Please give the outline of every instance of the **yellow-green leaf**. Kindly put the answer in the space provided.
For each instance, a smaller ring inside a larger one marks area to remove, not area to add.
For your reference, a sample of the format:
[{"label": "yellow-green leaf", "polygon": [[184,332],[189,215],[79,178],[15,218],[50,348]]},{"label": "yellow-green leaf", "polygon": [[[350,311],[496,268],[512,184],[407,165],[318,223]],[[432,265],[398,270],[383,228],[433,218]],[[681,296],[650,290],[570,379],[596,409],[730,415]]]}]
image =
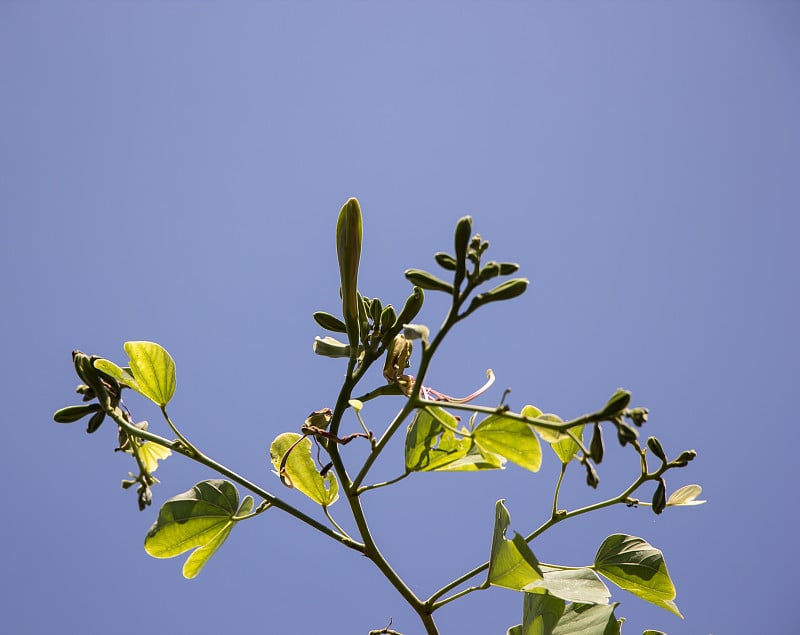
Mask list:
[{"label": "yellow-green leaf", "polygon": [[124,344],[124,350],[129,355],[131,373],[135,380],[135,385],[129,386],[150,399],[158,405],[162,407],[168,403],[174,394],[176,383],[176,371],[174,361],[167,351],[157,343],[144,341],[129,341]]},{"label": "yellow-green leaf", "polygon": [[168,500],[162,506],[157,519],[148,532],[145,541],[145,551],[155,558],[171,558],[193,549],[197,549],[186,562],[183,571],[184,577],[191,578],[196,576],[211,556],[216,552],[227,537],[236,521],[233,517],[252,510],[253,500],[247,496],[240,509],[238,492],[233,484],[227,481],[215,479],[200,482],[190,490]]},{"label": "yellow-green leaf", "polygon": [[662,552],[640,538],[624,534],[614,534],[605,539],[598,550],[593,567],[596,571],[620,587],[651,603],[666,609],[682,618],[674,600],[676,594],[675,588],[668,573]]},{"label": "yellow-green leaf", "polygon": [[[312,455],[312,444],[309,438],[301,438],[301,434],[287,432],[278,436],[272,443],[270,447],[270,457],[273,465],[286,484],[300,491],[323,507],[327,507],[336,501],[338,497],[338,483],[334,474],[330,471],[325,477],[321,477]],[[283,461],[283,472],[281,475],[281,465]]]},{"label": "yellow-green leaf", "polygon": [[157,443],[150,441],[146,441],[139,446],[139,455],[144,465],[145,470],[149,473],[155,472],[158,467],[158,461],[165,459],[171,455],[171,451],[167,448]]},{"label": "yellow-green leaf", "polygon": [[515,532],[513,539],[506,539],[506,533],[510,523],[510,516],[502,499],[496,503],[496,514],[488,575],[488,582],[493,585],[519,591],[537,580],[543,579],[543,575],[539,565],[538,561],[521,535]]},{"label": "yellow-green leaf", "polygon": [[482,448],[500,456],[524,468],[534,472],[538,471],[541,466],[542,455],[540,443],[534,432],[529,425],[520,421],[499,415],[491,415],[478,424],[472,433],[475,441]]}]

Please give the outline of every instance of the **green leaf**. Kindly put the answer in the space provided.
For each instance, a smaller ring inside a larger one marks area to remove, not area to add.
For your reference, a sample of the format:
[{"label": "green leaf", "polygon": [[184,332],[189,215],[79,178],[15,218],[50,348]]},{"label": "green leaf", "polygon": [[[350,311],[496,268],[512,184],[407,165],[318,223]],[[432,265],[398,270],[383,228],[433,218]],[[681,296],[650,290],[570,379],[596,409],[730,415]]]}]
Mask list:
[{"label": "green leaf", "polygon": [[435,471],[466,456],[470,449],[471,444],[468,438],[457,439],[453,431],[449,428],[456,429],[459,421],[450,413],[438,407],[431,406],[418,411],[407,430],[405,445],[405,461],[406,469],[410,471]]},{"label": "green leaf", "polygon": [[131,373],[135,379],[135,384],[130,387],[150,399],[161,407],[165,406],[173,396],[176,384],[176,371],[173,359],[165,349],[156,343],[144,341],[129,341],[124,344],[124,349],[130,359]]},{"label": "green leaf", "polygon": [[506,635],[523,635],[522,629],[522,625],[521,624],[515,626],[508,629]]},{"label": "green leaf", "polygon": [[324,477],[319,474],[317,467],[312,456],[312,444],[309,438],[296,433],[288,432],[280,435],[273,441],[270,447],[270,458],[277,472],[281,471],[281,464],[287,451],[294,445],[284,464],[284,472],[281,476],[286,484],[297,489],[323,507],[327,507],[336,501],[338,497],[338,483],[334,474],[330,472]]},{"label": "green leaf", "polygon": [[518,591],[522,590],[535,581],[542,579],[543,575],[536,558],[521,535],[515,533],[513,539],[506,539],[506,533],[511,520],[503,500],[499,500],[496,505],[496,514],[491,551],[488,575],[488,580],[490,584]]},{"label": "green leaf", "polygon": [[624,534],[614,534],[605,539],[599,548],[595,558],[594,569],[620,587],[651,603],[666,609],[682,618],[679,610],[673,601],[676,595],[674,586],[669,576],[662,552],[640,538]]},{"label": "green leaf", "polygon": [[165,459],[171,455],[171,451],[167,448],[157,443],[150,441],[146,441],[138,447],[139,454],[145,469],[149,473],[155,472],[158,467],[158,461]]},{"label": "green leaf", "polygon": [[[469,445],[467,452],[463,456],[436,468],[436,471],[477,471],[484,470],[503,469],[505,462],[503,457],[487,451],[483,449],[474,442],[474,439],[463,439],[458,441],[459,447],[466,441]],[[445,432],[443,436],[453,435],[451,433]]]},{"label": "green leaf", "polygon": [[116,380],[121,384],[137,391],[141,393],[134,377],[129,371],[129,369],[122,368],[108,360],[100,358],[94,362],[94,367],[98,370],[102,372]]},{"label": "green leaf", "polygon": [[523,623],[521,627],[520,635],[552,635],[554,628],[562,616],[565,610],[565,601],[560,598],[545,594],[526,593],[524,597],[523,614]]},{"label": "green leaf", "polygon": [[667,634],[663,632],[658,630],[649,629],[644,631],[642,635],[667,635]]},{"label": "green leaf", "polygon": [[563,570],[551,569],[541,566],[544,575],[543,579],[535,581],[522,589],[527,592],[540,594],[545,592],[567,601],[585,604],[608,604],[610,593],[607,587],[591,568],[585,568],[570,570]]},{"label": "green leaf", "polygon": [[[560,440],[550,445],[561,462],[566,464],[569,463],[580,449],[578,444],[573,438],[566,434],[562,434]],[[581,425],[571,429],[571,431],[579,440],[583,441],[583,430],[584,426]],[[544,415],[544,417],[552,417],[556,420],[561,420],[555,415]]]},{"label": "green leaf", "polygon": [[522,467],[534,472],[538,471],[541,465],[542,456],[541,447],[536,435],[528,424],[500,415],[491,415],[479,423],[473,431],[473,439],[482,448],[492,453],[497,454]]},{"label": "green leaf", "polygon": [[196,548],[184,564],[183,575],[187,578],[195,577],[228,536],[235,522],[234,517],[238,515],[237,511],[248,513],[254,503],[249,495],[239,509],[239,496],[234,484],[224,480],[207,480],[197,484],[190,490],[168,500],[162,506],[157,519],[148,532],[145,541],[145,551],[155,558],[170,558]]},{"label": "green leaf", "polygon": [[614,615],[614,611],[618,603],[606,605],[591,605],[574,603],[567,605],[563,615],[554,629],[551,635],[620,635],[620,625]]}]

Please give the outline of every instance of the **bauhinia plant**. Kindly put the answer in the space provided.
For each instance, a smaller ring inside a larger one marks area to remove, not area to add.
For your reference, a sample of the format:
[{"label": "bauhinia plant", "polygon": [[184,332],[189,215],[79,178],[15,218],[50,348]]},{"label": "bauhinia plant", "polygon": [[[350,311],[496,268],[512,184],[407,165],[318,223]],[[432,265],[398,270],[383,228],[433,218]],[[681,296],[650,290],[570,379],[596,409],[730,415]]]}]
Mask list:
[{"label": "bauhinia plant", "polygon": [[[489,243],[472,233],[472,218],[464,217],[457,222],[452,253],[440,252],[434,255],[443,277],[415,268],[404,273],[414,288],[400,310],[359,293],[358,278],[362,238],[362,215],[357,199],[349,199],[340,211],[336,231],[342,317],[318,310],[312,317],[321,328],[336,334],[315,338],[315,354],[340,359],[347,369],[335,403],[311,413],[297,429],[277,435],[267,452],[278,480],[267,489],[214,460],[177,428],[166,410],[176,388],[175,364],[167,351],[155,342],[126,341],[127,366],[119,366],[105,358],[72,352],[83,403],[56,411],[55,422],[70,423],[89,416],[87,432],[94,433],[108,417],[117,429],[117,448],[132,456],[136,468],[121,486],[136,489],[140,511],[150,505],[158,462],[175,453],[202,464],[221,477],[204,481],[165,502],[144,541],[148,555],[166,559],[191,551],[183,566],[183,576],[194,578],[240,522],[253,520],[269,510],[283,511],[336,542],[370,559],[419,617],[427,635],[439,634],[434,615],[446,605],[493,586],[522,593],[522,623],[508,629],[508,635],[619,634],[621,625],[606,580],[679,616],[674,587],[661,552],[641,538],[619,533],[607,537],[599,546],[594,561],[578,568],[543,562],[535,552],[536,538],[567,519],[615,505],[650,508],[658,515],[671,506],[699,504],[700,486],[688,485],[667,496],[665,474],[694,460],[692,449],[670,457],[655,436],[641,442],[639,430],[649,418],[647,408],[630,407],[631,393],[620,388],[597,411],[567,420],[528,404],[516,413],[503,404],[488,406],[473,403],[495,380],[490,370],[485,386],[465,398],[454,398],[425,385],[425,376],[444,338],[460,322],[486,305],[515,298],[528,288],[526,278],[512,278],[498,284],[496,279],[517,273],[518,264],[485,260]],[[493,534],[486,537],[487,561],[455,578],[427,598],[419,597],[381,552],[372,535],[361,502],[364,495],[421,472],[496,470],[511,462],[530,472],[539,471],[545,442],[561,462],[552,502],[541,525],[526,535],[509,532],[510,516],[503,500],[497,501]],[[584,470],[588,487],[598,486],[598,467],[604,459],[604,435],[612,434],[632,455],[631,483],[615,497],[572,510],[559,507],[559,494],[566,469]],[[386,482],[369,482],[370,469],[399,431],[405,432],[405,457],[399,476]],[[144,422],[137,422],[123,396],[125,389],[141,394],[159,406],[170,435],[157,434]],[[413,321],[423,305],[425,291],[443,293],[451,298],[449,310],[436,333]],[[398,413],[376,433],[366,422],[370,401],[392,397],[402,402]],[[360,464],[348,466],[341,448],[351,442],[367,443],[371,450]],[[331,507],[341,499],[358,532],[351,536],[332,517]],[[320,517],[310,516],[288,502],[298,492],[310,498],[322,508]],[[416,375],[407,373],[417,348]],[[369,633],[398,633],[390,625]],[[285,497],[276,495],[273,488],[290,488]],[[653,484],[647,503],[638,497]],[[236,485],[249,492],[242,499]]]}]

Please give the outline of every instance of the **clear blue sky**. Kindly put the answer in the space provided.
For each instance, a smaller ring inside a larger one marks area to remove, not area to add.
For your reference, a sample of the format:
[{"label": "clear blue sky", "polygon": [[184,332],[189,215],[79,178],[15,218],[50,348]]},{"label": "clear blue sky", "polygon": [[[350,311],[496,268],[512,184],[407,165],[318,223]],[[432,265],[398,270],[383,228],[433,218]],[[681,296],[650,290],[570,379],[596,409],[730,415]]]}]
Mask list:
[{"label": "clear blue sky", "polygon": [[[122,362],[124,340],[155,339],[171,351],[178,365],[178,390],[170,412],[189,436],[215,457],[313,512],[271,474],[266,452],[274,435],[297,428],[309,411],[332,404],[344,364],[312,355],[313,310],[337,310],[334,220],[343,201],[357,195],[365,212],[361,291],[398,305],[409,292],[403,269],[433,266],[432,253],[450,248],[455,219],[469,212],[497,259],[518,261],[532,284],[523,298],[484,310],[454,334],[428,378],[445,392],[466,393],[493,367],[499,381],[485,402],[494,404],[508,385],[512,408],[532,403],[568,418],[595,409],[620,385],[652,413],[645,432],[659,436],[670,453],[695,447],[699,460],[669,479],[669,489],[698,481],[709,504],[655,516],[646,509],[619,509],[567,524],[532,546],[541,560],[585,565],[605,535],[620,531],[642,536],[665,552],[685,621],[619,591],[627,635],[652,627],[677,635],[788,632],[796,586],[798,509],[795,406],[798,374],[798,203],[800,199],[800,5],[794,2],[541,3],[351,3],[7,2],[0,4],[0,288],[3,304],[4,502],[1,631],[12,633],[240,633],[355,634],[393,622],[406,635],[421,632],[415,617],[368,562],[274,511],[240,527],[195,581],[183,580],[179,561],[148,558],[141,545],[160,503],[212,474],[175,456],[161,465],[153,508],[138,513],[134,494],[118,487],[130,468],[108,423],[96,435],[51,422],[52,411],[74,400],[70,350],[77,348]],[[367,513],[386,553],[419,594],[428,594],[488,556],[495,500],[505,497],[515,529],[526,533],[545,518],[556,474],[552,459],[537,476],[514,468],[487,475],[418,475],[366,500]],[[521,596],[492,589],[440,611],[442,633],[500,634],[521,618]],[[598,495],[615,493],[633,466],[611,440]],[[593,498],[576,472],[563,502],[573,507]],[[397,442],[374,477],[396,475],[402,466],[402,443]],[[443,303],[432,299],[419,320],[437,327]],[[156,409],[131,397],[136,416],[157,423]],[[380,410],[367,423],[380,429]]]}]

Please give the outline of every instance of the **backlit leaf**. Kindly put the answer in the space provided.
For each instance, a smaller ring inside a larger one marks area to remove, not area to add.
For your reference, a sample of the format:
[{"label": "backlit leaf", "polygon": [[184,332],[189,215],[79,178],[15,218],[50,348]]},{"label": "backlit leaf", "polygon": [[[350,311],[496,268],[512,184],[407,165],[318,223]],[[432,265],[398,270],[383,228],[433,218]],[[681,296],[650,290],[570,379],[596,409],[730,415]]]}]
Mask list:
[{"label": "backlit leaf", "polygon": [[195,577],[228,536],[236,521],[233,517],[251,511],[254,501],[248,495],[239,509],[239,496],[234,484],[219,479],[199,482],[190,490],[168,500],[162,506],[157,519],[148,532],[145,541],[145,551],[155,558],[171,558],[193,549],[197,549],[184,564],[183,575],[188,578]]},{"label": "backlit leaf", "polygon": [[566,604],[563,599],[546,594],[532,593],[526,593],[524,597],[523,614],[523,622],[520,633],[522,635],[552,635],[554,629],[564,612]]},{"label": "backlit leaf", "polygon": [[605,539],[598,550],[593,568],[618,586],[649,602],[666,609],[682,617],[674,602],[675,588],[669,576],[662,552],[640,538],[624,534],[614,534]]},{"label": "backlit leaf", "polygon": [[534,472],[538,471],[541,465],[542,456],[540,443],[536,435],[528,424],[500,415],[491,415],[482,421],[478,425],[473,431],[473,438],[480,447]]},{"label": "backlit leaf", "polygon": [[324,478],[320,475],[312,454],[312,441],[307,437],[300,440],[302,435],[295,433],[288,432],[280,435],[273,441],[270,447],[270,458],[277,473],[281,471],[281,463],[287,451],[296,443],[286,459],[282,476],[285,483],[297,489],[322,506],[327,507],[336,501],[338,497],[338,483],[333,472],[329,471]]},{"label": "backlit leaf", "polygon": [[165,349],[155,342],[139,341],[129,341],[124,344],[124,349],[130,359],[130,368],[136,384],[129,386],[133,389],[147,397],[161,407],[165,406],[173,396],[176,385],[176,371],[173,359]]},{"label": "backlit leaf", "polygon": [[530,593],[542,593],[547,592],[552,595],[567,601],[588,604],[608,604],[610,593],[606,586],[594,571],[590,568],[563,570],[551,569],[541,566],[544,576],[542,580],[537,580],[527,586],[523,590]]},{"label": "backlit leaf", "polygon": [[506,533],[510,523],[510,516],[502,499],[496,503],[496,514],[491,551],[488,578],[490,584],[518,591],[523,589],[534,581],[542,579],[543,575],[536,558],[521,535],[515,532],[513,539],[506,539]]},{"label": "backlit leaf", "polygon": [[614,610],[619,603],[604,605],[592,605],[573,603],[567,606],[561,619],[553,630],[551,635],[620,635],[620,625],[614,615]]},{"label": "backlit leaf", "polygon": [[433,471],[444,467],[466,456],[472,446],[469,438],[457,438],[452,430],[457,429],[458,420],[450,413],[441,408],[432,406],[424,408],[418,411],[408,428],[405,443],[405,459],[406,469],[410,471]]}]

